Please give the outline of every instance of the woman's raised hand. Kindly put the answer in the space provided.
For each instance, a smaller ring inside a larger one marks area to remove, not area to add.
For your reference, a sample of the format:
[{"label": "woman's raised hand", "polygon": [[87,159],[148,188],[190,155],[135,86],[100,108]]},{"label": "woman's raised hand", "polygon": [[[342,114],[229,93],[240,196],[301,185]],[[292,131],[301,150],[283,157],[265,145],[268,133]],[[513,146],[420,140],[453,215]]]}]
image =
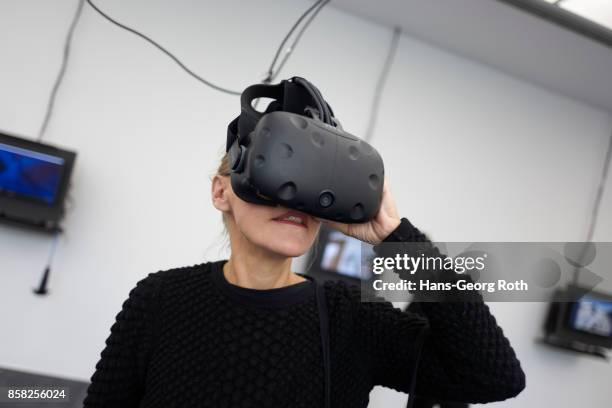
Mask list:
[{"label": "woman's raised hand", "polygon": [[383,188],[381,207],[373,219],[364,223],[347,224],[320,218],[316,219],[347,235],[368,243],[375,245],[379,243],[387,237],[401,222],[396,206],[395,201],[391,194],[387,178],[385,177]]}]

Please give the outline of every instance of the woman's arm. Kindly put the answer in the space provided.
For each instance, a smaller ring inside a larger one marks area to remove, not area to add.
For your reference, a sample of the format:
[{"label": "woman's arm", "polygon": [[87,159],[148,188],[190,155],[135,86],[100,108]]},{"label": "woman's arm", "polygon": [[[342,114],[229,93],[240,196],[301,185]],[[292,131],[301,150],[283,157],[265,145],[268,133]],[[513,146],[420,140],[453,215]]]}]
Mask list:
[{"label": "woman's arm", "polygon": [[87,391],[87,395],[83,403],[85,408],[101,407],[110,408],[136,408],[143,394],[148,355],[155,337],[155,323],[161,280],[157,273],[150,273],[147,277],[140,280],[130,292],[112,326],[94,373]]},{"label": "woman's arm", "polygon": [[[362,304],[361,312],[366,321],[379,327],[378,335],[383,336],[386,346],[386,352],[405,357],[404,361],[390,360],[390,364],[377,367],[382,385],[386,385],[406,391],[413,368],[407,365],[414,359],[414,354],[401,351],[405,346],[403,331],[418,317],[425,318],[428,323],[428,334],[424,340],[419,361],[415,394],[442,400],[477,403],[497,401],[516,396],[525,388],[525,375],[511,345],[478,292],[455,291],[448,293],[454,301],[426,302],[412,302],[405,313],[392,308],[391,304]],[[418,249],[428,256],[444,257],[419,230],[404,217],[399,226],[379,245],[375,246],[375,251],[390,256],[384,243],[399,242],[420,242]],[[431,271],[433,281],[454,282],[458,277],[454,271]],[[386,315],[385,322],[374,323],[381,315]],[[397,252],[397,245],[393,245],[392,253]]]},{"label": "woman's arm", "polygon": [[[525,375],[513,350],[479,293],[474,291],[449,291],[442,302],[413,302],[404,313],[388,302],[362,302],[359,287],[345,287],[356,308],[357,335],[362,343],[364,356],[371,370],[374,383],[408,392],[416,385],[416,394],[450,401],[480,403],[503,400],[515,396],[525,388]],[[362,224],[345,224],[323,219],[321,221],[346,234],[374,245],[376,253],[391,257],[396,253],[417,251],[428,256],[445,257],[426,237],[405,218],[400,219],[395,203],[385,178],[381,207],[374,219]],[[440,281],[453,281],[459,278],[455,272],[446,270],[438,271],[432,270],[430,279]],[[421,243],[417,245],[385,244],[393,242]]]}]

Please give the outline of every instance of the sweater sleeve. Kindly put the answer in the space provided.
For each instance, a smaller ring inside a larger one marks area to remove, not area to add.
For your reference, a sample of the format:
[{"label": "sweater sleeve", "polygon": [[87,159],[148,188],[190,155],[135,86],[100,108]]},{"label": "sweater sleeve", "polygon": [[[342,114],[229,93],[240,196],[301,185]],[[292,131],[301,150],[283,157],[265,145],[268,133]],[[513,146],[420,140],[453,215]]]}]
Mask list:
[{"label": "sweater sleeve", "polygon": [[[405,312],[395,308],[388,302],[360,302],[361,337],[374,338],[366,341],[375,384],[386,386],[409,393],[413,385],[415,395],[445,401],[484,403],[503,400],[517,395],[525,388],[525,375],[512,347],[479,293],[475,291],[469,292],[458,291],[450,294],[452,301],[430,302],[412,302]],[[444,257],[419,230],[403,217],[401,224],[382,242],[421,242],[428,256],[436,255]],[[457,279],[457,274],[452,271],[436,272],[435,281],[451,281]],[[377,255],[384,254],[383,245],[373,247]],[[420,326],[425,325],[422,337],[416,336]]]},{"label": "sweater sleeve", "polygon": [[102,407],[125,408],[137,407],[143,394],[148,355],[151,349],[155,335],[155,320],[161,283],[161,279],[158,273],[151,273],[146,277],[140,280],[130,292],[110,329],[110,334],[105,342],[105,346],[96,365],[83,403],[85,408]]}]

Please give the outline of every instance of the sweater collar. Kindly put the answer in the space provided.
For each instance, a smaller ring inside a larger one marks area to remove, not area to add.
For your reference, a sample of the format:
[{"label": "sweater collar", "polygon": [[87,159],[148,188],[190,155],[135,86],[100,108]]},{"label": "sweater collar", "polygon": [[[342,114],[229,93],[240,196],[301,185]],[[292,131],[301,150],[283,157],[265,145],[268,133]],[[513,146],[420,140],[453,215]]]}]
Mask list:
[{"label": "sweater collar", "polygon": [[306,275],[298,274],[308,280],[280,288],[266,289],[259,289],[247,288],[235,285],[229,282],[225,277],[223,271],[223,266],[228,260],[220,260],[212,263],[211,268],[211,278],[214,284],[226,295],[233,300],[248,306],[264,308],[285,308],[291,305],[302,302],[314,294],[315,283],[313,278]]}]

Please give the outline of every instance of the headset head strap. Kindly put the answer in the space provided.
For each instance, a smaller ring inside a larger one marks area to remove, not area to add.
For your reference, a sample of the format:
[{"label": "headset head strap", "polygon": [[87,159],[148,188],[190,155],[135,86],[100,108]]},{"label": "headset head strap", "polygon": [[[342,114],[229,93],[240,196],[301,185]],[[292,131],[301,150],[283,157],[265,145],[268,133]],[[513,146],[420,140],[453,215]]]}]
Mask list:
[{"label": "headset head strap", "polygon": [[[240,139],[246,138],[254,129],[261,117],[266,114],[273,111],[285,111],[308,116],[309,112],[313,112],[313,107],[321,106],[321,102],[322,98],[318,89],[304,79],[299,77],[292,77],[291,79],[282,81],[278,84],[274,85],[264,84],[258,84],[247,87],[241,95],[241,114],[237,117],[228,125],[226,147],[226,151],[229,151],[233,143],[237,140],[242,144]],[[252,101],[257,98],[265,97],[274,99],[263,113],[256,111],[252,106]],[[318,111],[328,109],[333,117],[333,112],[328,104],[324,100],[325,106],[320,109],[315,109]],[[316,92],[309,91],[303,83],[310,85]],[[322,117],[323,112],[318,112],[319,117]]]}]

